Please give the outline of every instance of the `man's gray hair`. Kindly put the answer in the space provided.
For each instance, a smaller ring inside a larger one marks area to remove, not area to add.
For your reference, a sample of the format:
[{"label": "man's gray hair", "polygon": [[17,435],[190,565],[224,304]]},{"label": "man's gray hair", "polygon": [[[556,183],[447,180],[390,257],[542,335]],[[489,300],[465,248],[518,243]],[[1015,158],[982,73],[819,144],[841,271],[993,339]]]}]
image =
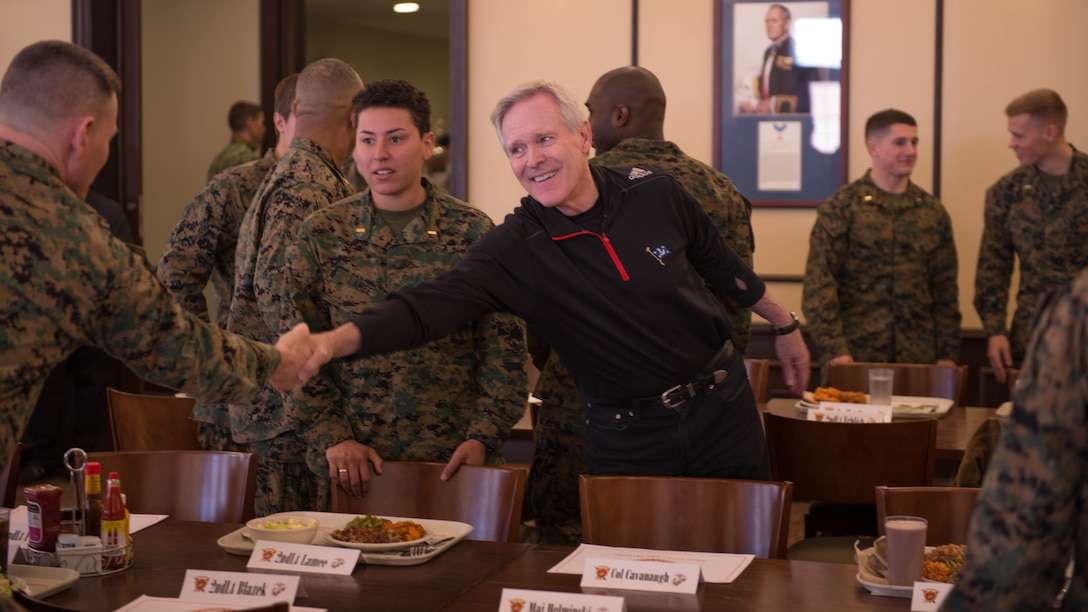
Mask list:
[{"label": "man's gray hair", "polygon": [[498,102],[491,114],[490,118],[497,132],[500,142],[505,150],[505,144],[502,134],[502,124],[506,115],[513,106],[541,94],[546,94],[551,96],[557,105],[561,119],[569,131],[573,133],[578,131],[585,120],[584,106],[576,101],[567,88],[555,82],[544,80],[535,80],[523,84],[511,91]]}]

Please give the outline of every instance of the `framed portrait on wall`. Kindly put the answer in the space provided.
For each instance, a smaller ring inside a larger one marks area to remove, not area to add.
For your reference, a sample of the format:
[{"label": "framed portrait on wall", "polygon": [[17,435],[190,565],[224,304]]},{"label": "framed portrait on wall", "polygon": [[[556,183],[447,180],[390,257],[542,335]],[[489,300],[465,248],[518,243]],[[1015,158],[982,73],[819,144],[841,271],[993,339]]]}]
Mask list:
[{"label": "framed portrait on wall", "polygon": [[811,0],[780,2],[744,0],[716,0],[714,13],[715,37],[715,103],[714,150],[715,166],[732,179],[742,193],[757,207],[816,207],[846,182],[847,86],[847,0]]}]

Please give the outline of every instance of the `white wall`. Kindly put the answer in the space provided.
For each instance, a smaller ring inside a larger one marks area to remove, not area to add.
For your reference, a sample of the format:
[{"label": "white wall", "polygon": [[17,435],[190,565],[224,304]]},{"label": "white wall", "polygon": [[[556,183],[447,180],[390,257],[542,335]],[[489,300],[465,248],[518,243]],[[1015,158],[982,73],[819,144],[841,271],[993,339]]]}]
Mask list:
[{"label": "white wall", "polygon": [[42,40],[60,40],[71,41],[70,0],[0,0],[0,75],[5,72],[13,57],[23,48],[32,43]]},{"label": "white wall", "polygon": [[142,2],[141,7],[143,142],[143,170],[142,228],[145,248],[151,261],[156,262],[185,205],[205,187],[210,161],[231,140],[227,117],[230,106],[240,98],[260,103],[258,0],[187,0],[183,2]]}]

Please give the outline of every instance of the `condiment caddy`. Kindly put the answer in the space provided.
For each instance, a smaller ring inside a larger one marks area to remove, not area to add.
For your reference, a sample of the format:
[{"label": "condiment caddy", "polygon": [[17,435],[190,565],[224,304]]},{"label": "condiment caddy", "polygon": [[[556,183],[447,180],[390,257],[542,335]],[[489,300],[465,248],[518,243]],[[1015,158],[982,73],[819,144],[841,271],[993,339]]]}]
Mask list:
[{"label": "condiment caddy", "polygon": [[15,557],[15,563],[69,568],[84,576],[111,574],[128,568],[133,564],[132,543],[129,528],[129,513],[125,507],[119,475],[110,471],[105,494],[102,496],[101,467],[97,462],[87,462],[86,454],[82,449],[72,448],[64,455],[64,463],[69,470],[75,495],[74,508],[61,508],[62,488],[55,485],[46,484],[28,487],[24,490],[28,511],[29,546],[20,548]]}]

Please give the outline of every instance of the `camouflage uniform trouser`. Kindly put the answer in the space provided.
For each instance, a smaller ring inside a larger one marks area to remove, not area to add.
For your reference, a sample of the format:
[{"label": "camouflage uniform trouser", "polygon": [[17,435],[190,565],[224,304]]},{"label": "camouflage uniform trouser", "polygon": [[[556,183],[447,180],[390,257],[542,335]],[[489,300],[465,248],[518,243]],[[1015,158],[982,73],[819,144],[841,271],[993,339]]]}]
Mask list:
[{"label": "camouflage uniform trouser", "polygon": [[213,451],[247,452],[246,445],[241,443],[235,442],[232,437],[229,425],[223,425],[215,423],[202,422],[198,422],[197,434],[199,443],[204,450]]},{"label": "camouflage uniform trouser", "polygon": [[538,531],[538,542],[542,544],[579,545],[582,539],[579,498],[579,475],[587,471],[583,451],[583,441],[585,422],[583,407],[545,402],[539,408],[538,421],[534,427],[534,450],[529,480],[529,499]]},{"label": "camouflage uniform trouser", "polygon": [[256,517],[280,512],[302,510],[311,511],[328,511],[328,479],[315,478],[305,463],[306,444],[292,431],[281,434],[274,439],[248,443],[246,449],[259,455],[255,509]]}]

